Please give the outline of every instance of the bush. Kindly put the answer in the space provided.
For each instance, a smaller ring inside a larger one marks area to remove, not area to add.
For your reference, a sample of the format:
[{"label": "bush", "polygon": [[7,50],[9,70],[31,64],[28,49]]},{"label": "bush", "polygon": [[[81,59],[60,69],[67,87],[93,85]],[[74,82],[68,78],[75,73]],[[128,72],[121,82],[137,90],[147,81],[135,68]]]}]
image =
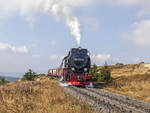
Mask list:
[{"label": "bush", "polygon": [[111,72],[106,62],[104,66],[105,67],[99,68],[95,65],[92,67],[91,66],[90,73],[92,81],[104,82],[108,83],[112,81]]},{"label": "bush", "polygon": [[0,85],[2,85],[7,82],[5,78],[3,77],[1,77],[0,80]]},{"label": "bush", "polygon": [[141,62],[138,64],[144,64],[146,62]]},{"label": "bush", "polygon": [[92,68],[91,66],[90,73],[92,81],[97,81],[98,79],[98,74],[99,70],[97,66],[94,64]]},{"label": "bush", "polygon": [[112,82],[111,72],[108,66],[106,65],[100,69],[100,72],[98,77],[98,81],[102,82],[106,82],[107,83]]},{"label": "bush", "polygon": [[25,74],[22,79],[23,80],[27,80],[31,81],[35,79],[38,75],[34,72],[33,73],[31,69],[29,69],[29,71],[25,73]]},{"label": "bush", "polygon": [[125,64],[121,63],[116,63],[116,66],[123,66]]}]

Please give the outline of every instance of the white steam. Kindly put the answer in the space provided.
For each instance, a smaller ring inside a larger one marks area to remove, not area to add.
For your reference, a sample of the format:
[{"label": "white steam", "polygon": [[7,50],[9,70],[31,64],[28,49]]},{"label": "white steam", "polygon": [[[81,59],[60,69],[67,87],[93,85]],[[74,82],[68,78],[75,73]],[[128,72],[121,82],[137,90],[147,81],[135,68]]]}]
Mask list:
[{"label": "white steam", "polygon": [[72,34],[76,39],[78,46],[80,46],[81,35],[80,24],[77,17],[73,17],[72,19],[67,19],[67,24],[70,29]]},{"label": "white steam", "polygon": [[[54,2],[50,5],[49,3],[50,6],[49,7],[47,2],[46,9],[46,10],[51,12],[55,17],[56,15],[56,18],[60,20],[61,19],[65,19],[66,23],[66,24],[69,28],[71,33],[75,38],[77,42],[78,46],[80,46],[81,34],[80,23],[77,17],[73,16],[72,13],[72,7],[69,5],[67,5],[67,2],[71,3],[69,1],[61,2],[62,3],[58,2],[54,1],[56,2]],[[53,1],[51,0],[50,0],[48,1]]]},{"label": "white steam", "polygon": [[35,20],[34,16],[38,13],[42,13],[47,14],[51,13],[52,15],[56,16],[57,20],[63,20],[65,21],[67,26],[69,27],[71,34],[75,37],[78,44],[79,46],[80,44],[81,34],[80,25],[79,21],[77,17],[73,15],[73,10],[74,8],[78,8],[84,6],[86,6],[92,2],[92,0],[0,0],[0,19],[5,17],[8,16],[12,15],[14,13],[19,12],[21,16],[23,16],[26,18],[30,25],[32,27]]}]

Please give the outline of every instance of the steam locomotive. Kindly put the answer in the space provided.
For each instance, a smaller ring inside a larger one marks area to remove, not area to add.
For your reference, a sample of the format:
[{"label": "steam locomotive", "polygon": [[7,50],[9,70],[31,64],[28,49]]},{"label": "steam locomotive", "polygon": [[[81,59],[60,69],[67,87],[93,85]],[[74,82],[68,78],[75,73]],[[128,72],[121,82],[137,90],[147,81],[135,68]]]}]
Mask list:
[{"label": "steam locomotive", "polygon": [[55,77],[61,77],[63,81],[69,84],[78,86],[82,86],[89,85],[90,83],[90,78],[89,71],[91,66],[91,62],[88,50],[87,49],[83,49],[80,47],[78,48],[72,48],[69,52],[67,56],[63,58],[62,62],[59,68],[57,69],[52,69],[48,70],[48,75]]}]

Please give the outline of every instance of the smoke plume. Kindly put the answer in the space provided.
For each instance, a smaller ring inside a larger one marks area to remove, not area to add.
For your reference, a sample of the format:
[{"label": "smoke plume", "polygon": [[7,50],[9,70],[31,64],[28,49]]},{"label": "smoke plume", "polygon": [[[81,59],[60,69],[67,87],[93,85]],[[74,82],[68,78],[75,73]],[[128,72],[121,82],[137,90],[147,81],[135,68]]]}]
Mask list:
[{"label": "smoke plume", "polygon": [[73,17],[72,19],[67,19],[67,24],[71,31],[71,33],[76,39],[78,46],[80,46],[81,34],[80,28],[80,24],[77,17]]},{"label": "smoke plume", "polygon": [[[69,28],[71,33],[75,38],[78,45],[79,46],[80,46],[81,34],[80,24],[79,19],[75,16],[73,16],[72,9],[72,7],[66,3],[70,2],[69,3],[71,2],[67,1],[61,2],[56,2],[56,1],[51,4],[51,6],[48,2],[46,6],[48,6],[48,9],[47,10],[51,12],[58,20],[63,19],[65,19],[66,23],[66,24]],[[51,1],[53,0],[48,0]]]},{"label": "smoke plume", "polygon": [[35,18],[34,18],[37,13],[51,14],[55,16],[56,16],[57,20],[64,20],[69,28],[71,33],[75,38],[79,46],[80,44],[81,35],[80,24],[79,19],[74,15],[73,11],[75,8],[79,8],[83,6],[86,6],[92,2],[94,0],[0,0],[0,19],[5,17],[7,16],[11,16],[13,12],[14,13],[19,12],[21,16],[24,16],[29,23],[32,28],[33,24],[34,20],[35,22]]}]

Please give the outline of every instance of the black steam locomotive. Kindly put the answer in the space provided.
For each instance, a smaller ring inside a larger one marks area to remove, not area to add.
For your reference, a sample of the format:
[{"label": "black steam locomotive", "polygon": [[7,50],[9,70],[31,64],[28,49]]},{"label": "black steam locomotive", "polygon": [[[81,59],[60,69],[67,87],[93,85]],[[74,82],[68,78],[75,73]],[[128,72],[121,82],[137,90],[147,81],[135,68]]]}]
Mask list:
[{"label": "black steam locomotive", "polygon": [[80,47],[78,48],[72,48],[69,52],[67,56],[65,57],[64,58],[61,65],[58,69],[53,69],[49,70],[48,74],[52,76],[64,78],[62,80],[69,84],[80,86],[82,86],[89,85],[90,83],[90,78],[89,71],[91,66],[91,62],[88,50],[87,49],[83,49]]},{"label": "black steam locomotive", "polygon": [[91,62],[90,58],[88,54],[88,50],[87,49],[83,49],[80,47],[78,48],[72,48],[70,52],[69,50],[69,54],[64,58],[65,65],[64,63],[66,70],[67,68],[67,73],[75,73],[80,74],[89,73],[90,65],[91,67]]}]

